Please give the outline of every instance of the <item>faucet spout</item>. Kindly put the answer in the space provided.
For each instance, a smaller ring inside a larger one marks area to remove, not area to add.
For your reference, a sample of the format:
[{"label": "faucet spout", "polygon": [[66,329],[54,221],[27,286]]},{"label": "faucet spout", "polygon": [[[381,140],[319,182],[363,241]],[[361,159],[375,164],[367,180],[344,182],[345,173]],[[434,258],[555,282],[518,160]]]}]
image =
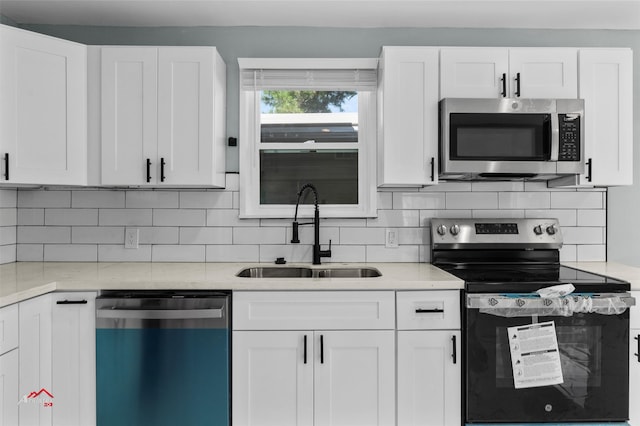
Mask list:
[{"label": "faucet spout", "polygon": [[[291,243],[300,243],[298,233],[299,226],[308,225],[314,225],[314,234],[313,255],[312,264],[317,265],[321,264],[321,257],[331,257],[331,240],[329,241],[329,250],[321,250],[320,244],[319,229],[320,220],[319,216],[318,195],[317,190],[313,184],[309,183],[303,185],[298,192],[294,218],[292,225],[292,238]],[[312,222],[302,223],[297,223],[297,218],[299,203],[302,195],[308,188],[314,193],[314,218]]]}]

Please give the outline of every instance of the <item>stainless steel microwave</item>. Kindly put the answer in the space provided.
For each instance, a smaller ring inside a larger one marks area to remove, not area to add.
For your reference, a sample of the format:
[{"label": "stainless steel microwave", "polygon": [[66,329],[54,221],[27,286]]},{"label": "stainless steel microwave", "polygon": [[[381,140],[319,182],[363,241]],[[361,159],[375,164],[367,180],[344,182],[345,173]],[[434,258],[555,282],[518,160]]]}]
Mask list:
[{"label": "stainless steel microwave", "polygon": [[518,179],[547,180],[569,175],[584,174],[584,101],[580,99],[484,99],[444,98],[439,103],[440,118],[439,171],[440,178],[446,180],[513,180]]}]

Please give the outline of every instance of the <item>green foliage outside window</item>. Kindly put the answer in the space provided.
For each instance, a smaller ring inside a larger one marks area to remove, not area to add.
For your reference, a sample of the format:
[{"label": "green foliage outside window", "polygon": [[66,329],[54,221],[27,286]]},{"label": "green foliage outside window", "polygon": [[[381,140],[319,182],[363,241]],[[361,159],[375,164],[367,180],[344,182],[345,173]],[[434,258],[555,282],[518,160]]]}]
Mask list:
[{"label": "green foliage outside window", "polygon": [[[267,107],[266,113],[328,113],[338,111],[343,113],[343,104],[358,94],[354,91],[321,91],[299,90],[292,91],[276,90],[263,90],[261,100],[263,105]],[[330,109],[333,105],[334,109]]]}]

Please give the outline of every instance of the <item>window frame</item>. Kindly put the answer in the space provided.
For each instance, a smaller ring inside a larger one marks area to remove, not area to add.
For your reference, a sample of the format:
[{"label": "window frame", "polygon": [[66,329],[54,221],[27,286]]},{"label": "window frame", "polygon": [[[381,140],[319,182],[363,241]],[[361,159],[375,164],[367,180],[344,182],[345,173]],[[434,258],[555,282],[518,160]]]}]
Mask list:
[{"label": "window frame", "polygon": [[[241,218],[292,218],[295,210],[295,204],[260,204],[260,148],[266,146],[274,149],[276,144],[260,143],[260,90],[243,88],[242,79],[244,70],[287,69],[321,70],[332,69],[377,70],[377,58],[239,58],[239,161],[240,183],[239,204]],[[358,156],[358,204],[323,204],[320,208],[321,216],[329,218],[359,218],[376,217],[377,213],[376,160],[377,114],[377,100],[376,89],[371,90],[358,90],[358,143],[339,143],[341,148],[350,149],[357,144]],[[313,217],[313,206],[300,204],[298,213],[298,217]],[[308,150],[335,149],[337,144],[320,144]],[[309,89],[315,89],[310,84]]]}]

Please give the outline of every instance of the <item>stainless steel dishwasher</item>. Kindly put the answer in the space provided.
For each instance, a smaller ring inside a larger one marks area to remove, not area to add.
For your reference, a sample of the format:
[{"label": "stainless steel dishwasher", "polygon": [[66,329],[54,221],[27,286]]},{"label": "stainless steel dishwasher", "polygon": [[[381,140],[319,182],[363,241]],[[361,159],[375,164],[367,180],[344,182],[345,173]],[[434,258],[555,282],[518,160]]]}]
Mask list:
[{"label": "stainless steel dishwasher", "polygon": [[205,291],[103,291],[96,300],[97,422],[98,426],[164,426],[185,425],[229,426],[229,313],[229,293]]}]

